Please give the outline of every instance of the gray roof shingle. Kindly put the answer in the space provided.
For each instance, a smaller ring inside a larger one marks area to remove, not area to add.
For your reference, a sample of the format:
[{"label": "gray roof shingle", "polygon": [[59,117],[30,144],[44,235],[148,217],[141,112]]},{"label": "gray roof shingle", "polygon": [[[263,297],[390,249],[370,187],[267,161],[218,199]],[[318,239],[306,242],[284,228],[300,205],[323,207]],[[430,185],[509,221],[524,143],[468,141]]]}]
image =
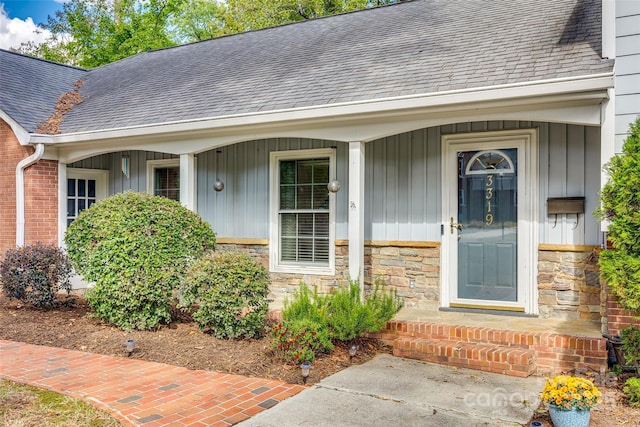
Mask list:
[{"label": "gray roof shingle", "polygon": [[89,71],[82,77],[86,84],[80,90],[85,102],[74,107],[62,124],[63,133],[108,129],[245,113],[409,95],[610,72],[614,62],[600,59],[601,33],[600,0],[416,0],[409,2],[251,32],[142,54]]},{"label": "gray roof shingle", "polygon": [[27,132],[34,132],[39,125],[45,122],[53,112],[57,101],[61,94],[73,90],[73,84],[87,74],[85,70],[21,55],[0,49],[0,108],[23,127]]}]

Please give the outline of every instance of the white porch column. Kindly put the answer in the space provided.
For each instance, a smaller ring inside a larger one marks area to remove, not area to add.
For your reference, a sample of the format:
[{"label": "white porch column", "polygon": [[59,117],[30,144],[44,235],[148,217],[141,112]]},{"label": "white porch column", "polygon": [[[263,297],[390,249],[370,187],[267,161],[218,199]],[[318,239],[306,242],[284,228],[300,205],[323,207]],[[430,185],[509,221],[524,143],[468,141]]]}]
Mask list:
[{"label": "white porch column", "polygon": [[349,142],[349,204],[348,208],[349,272],[351,280],[358,279],[362,290],[364,286],[364,190],[365,148],[363,142]]},{"label": "white porch column", "polygon": [[195,156],[192,154],[180,154],[180,201],[184,206],[193,211],[196,211],[196,181],[195,160]]},{"label": "white porch column", "polygon": [[[615,154],[615,92],[613,88],[608,89],[608,98],[602,102],[601,123],[601,188],[607,183],[609,177],[604,170],[603,167]],[[608,221],[603,221],[601,224],[602,231],[608,231]]]}]

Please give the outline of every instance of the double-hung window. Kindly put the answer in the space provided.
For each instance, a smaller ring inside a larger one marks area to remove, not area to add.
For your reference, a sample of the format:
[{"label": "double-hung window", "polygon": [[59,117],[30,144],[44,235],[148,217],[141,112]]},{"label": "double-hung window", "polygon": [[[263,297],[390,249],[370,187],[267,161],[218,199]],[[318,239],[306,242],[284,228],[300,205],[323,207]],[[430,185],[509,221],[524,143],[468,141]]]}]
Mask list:
[{"label": "double-hung window", "polygon": [[327,185],[334,174],[335,158],[332,149],[285,151],[271,153],[271,176],[272,198],[271,229],[271,249],[270,264],[273,271],[300,273],[325,274],[334,274],[334,196],[328,192]]},{"label": "double-hung window", "polygon": [[162,160],[151,160],[147,162],[148,193],[158,196],[166,197],[173,200],[180,201],[180,166],[179,159],[166,159]]}]

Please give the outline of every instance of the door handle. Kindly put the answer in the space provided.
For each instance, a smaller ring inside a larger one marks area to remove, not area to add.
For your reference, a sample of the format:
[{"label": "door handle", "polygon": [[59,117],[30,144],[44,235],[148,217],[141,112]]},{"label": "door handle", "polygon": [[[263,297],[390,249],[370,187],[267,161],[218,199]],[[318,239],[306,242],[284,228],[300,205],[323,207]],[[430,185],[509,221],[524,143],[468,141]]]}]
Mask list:
[{"label": "door handle", "polygon": [[450,219],[450,230],[451,234],[454,234],[454,230],[456,230],[461,231],[463,227],[462,224],[454,222],[454,218],[452,216]]}]

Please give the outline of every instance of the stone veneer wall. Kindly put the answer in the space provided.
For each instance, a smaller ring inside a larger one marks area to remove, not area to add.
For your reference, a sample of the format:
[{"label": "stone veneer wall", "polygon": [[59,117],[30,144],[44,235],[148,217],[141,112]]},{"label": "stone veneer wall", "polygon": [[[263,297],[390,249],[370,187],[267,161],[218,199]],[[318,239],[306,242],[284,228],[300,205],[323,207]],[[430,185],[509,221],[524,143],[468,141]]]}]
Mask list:
[{"label": "stone veneer wall", "polygon": [[[437,310],[439,302],[440,251],[438,247],[409,247],[404,241],[401,246],[388,246],[384,243],[367,245],[365,249],[365,288],[369,288],[378,279],[382,279],[388,285],[396,289],[399,295],[405,299],[405,306]],[[338,242],[335,247],[335,256],[336,274],[332,276],[275,273],[271,273],[272,284],[270,298],[274,300],[270,308],[277,310],[281,308],[286,296],[292,294],[298,287],[301,281],[313,286],[317,286],[320,293],[328,293],[333,288],[348,279],[348,244]],[[232,250],[246,252],[267,268],[269,267],[269,250],[267,244],[218,243],[217,250]]]},{"label": "stone veneer wall", "polygon": [[597,262],[598,257],[595,251],[539,250],[538,261],[539,316],[543,318],[554,318],[572,320],[588,320],[601,322],[606,315],[606,292],[601,285]]},{"label": "stone veneer wall", "polygon": [[[538,264],[539,316],[545,318],[597,321],[607,324],[606,288],[600,284],[596,253],[592,251],[540,250]],[[378,278],[397,290],[399,295],[404,298],[406,307],[436,311],[439,307],[440,295],[440,248],[438,244],[417,242],[412,247],[410,242],[367,242],[365,249],[365,277],[366,287],[371,286]],[[348,279],[348,246],[344,242],[335,245],[336,274],[332,276],[275,273],[271,273],[272,284],[271,288],[272,310],[280,309],[286,296],[292,294],[298,287],[301,281],[318,288],[321,293],[326,293]],[[249,254],[268,269],[269,263],[269,253],[268,244],[218,243],[217,250],[238,250]]]},{"label": "stone veneer wall", "polygon": [[[269,298],[274,301],[270,304],[272,310],[278,310],[282,308],[285,298],[299,288],[300,283],[303,282],[311,286],[317,286],[320,293],[328,293],[339,284],[347,280],[348,276],[348,248],[345,246],[336,245],[335,250],[336,275],[332,276],[326,276],[283,273],[270,273],[272,283],[270,288],[271,292]],[[251,257],[258,260],[265,268],[269,269],[269,248],[267,244],[249,244],[227,243],[220,243],[216,245],[216,250],[229,251],[239,251],[248,253]]]},{"label": "stone veneer wall", "polygon": [[370,285],[377,279],[383,279],[386,284],[395,288],[400,296],[404,298],[405,307],[416,308],[437,311],[439,306],[440,296],[440,248],[438,244],[430,243],[422,245],[417,241],[413,247],[409,241],[396,244],[381,242],[365,246],[365,279]]}]

